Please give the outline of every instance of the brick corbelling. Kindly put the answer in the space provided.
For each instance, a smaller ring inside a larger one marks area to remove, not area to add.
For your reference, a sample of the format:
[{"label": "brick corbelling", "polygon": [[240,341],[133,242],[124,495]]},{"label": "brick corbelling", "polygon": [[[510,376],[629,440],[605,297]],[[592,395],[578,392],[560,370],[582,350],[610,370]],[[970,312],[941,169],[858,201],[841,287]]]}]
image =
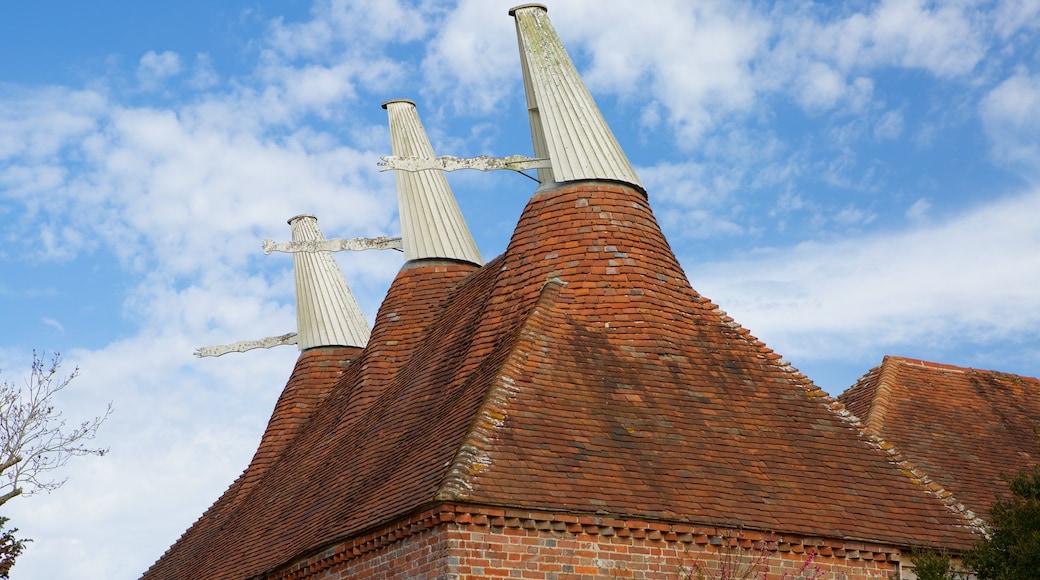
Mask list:
[{"label": "brick corbelling", "polygon": [[510,508],[444,503],[328,546],[315,553],[276,571],[259,576],[253,580],[301,580],[317,577],[352,560],[389,547],[403,540],[440,526],[452,526],[456,530],[496,530],[511,529],[536,530],[574,538],[629,538],[674,545],[681,551],[683,546],[741,547],[747,549],[764,547],[768,553],[788,553],[803,554],[812,551],[823,556],[851,561],[900,562],[902,553],[899,547],[867,542],[785,534],[781,536],[763,531],[656,521],[638,520],[588,514],[574,514]]}]

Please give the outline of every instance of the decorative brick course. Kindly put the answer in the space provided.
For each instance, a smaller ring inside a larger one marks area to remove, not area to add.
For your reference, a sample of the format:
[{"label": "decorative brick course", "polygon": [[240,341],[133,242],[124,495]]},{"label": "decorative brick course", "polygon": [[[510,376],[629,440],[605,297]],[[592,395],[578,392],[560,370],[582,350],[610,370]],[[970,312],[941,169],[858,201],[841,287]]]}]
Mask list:
[{"label": "decorative brick course", "polygon": [[[786,536],[782,538],[759,532],[656,522],[625,521],[584,515],[576,518],[588,522],[580,531],[572,532],[538,524],[555,522],[582,526],[573,515],[485,508],[477,506],[444,505],[325,550],[320,554],[265,577],[270,580],[398,578],[405,579],[490,579],[571,580],[601,578],[630,578],[636,580],[679,580],[682,569],[689,570],[698,562],[710,569],[719,565],[721,552],[738,545],[754,555],[764,554],[762,570],[770,580],[797,574],[811,552],[815,554],[812,565],[820,567],[826,578],[845,578],[849,580],[885,580],[899,568],[900,550],[875,544]],[[661,531],[659,538],[637,538],[635,532]]]}]

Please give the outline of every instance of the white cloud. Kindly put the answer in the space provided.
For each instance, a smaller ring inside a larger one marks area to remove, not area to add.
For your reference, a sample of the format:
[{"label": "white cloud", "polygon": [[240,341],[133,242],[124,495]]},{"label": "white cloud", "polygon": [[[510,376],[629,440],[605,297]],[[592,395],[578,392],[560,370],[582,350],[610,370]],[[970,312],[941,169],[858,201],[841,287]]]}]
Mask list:
[{"label": "white cloud", "polygon": [[[684,148],[716,123],[716,114],[747,110],[756,99],[749,63],[764,46],[768,28],[765,18],[727,3],[711,2],[693,3],[670,0],[650,11],[635,3],[582,0],[550,6],[549,16],[580,69],[585,61],[588,65],[582,77],[597,94],[615,94],[626,100],[638,95],[640,103],[649,103],[644,113],[648,120],[665,111],[670,132]],[[457,110],[471,108],[483,113],[494,110],[516,94],[521,79],[513,24],[506,14],[515,2],[464,0],[448,17],[431,42],[423,67],[432,91],[450,96]]]},{"label": "white cloud", "polygon": [[943,3],[927,6],[922,1],[884,0],[873,15],[870,37],[864,44],[867,61],[891,61],[902,66],[923,68],[939,76],[956,76],[970,73],[984,54],[984,47],[980,37],[980,23],[972,20],[975,7],[970,4]]},{"label": "white cloud", "polygon": [[0,100],[0,163],[0,170],[22,167],[17,163],[31,161],[37,167],[40,160],[54,156],[70,143],[97,129],[97,115],[102,113],[108,105],[107,100],[102,94],[92,91],[80,91],[57,87],[46,87],[34,90],[11,86],[2,86],[4,98]]},{"label": "white cloud", "polygon": [[181,62],[179,54],[169,51],[158,53],[150,50],[140,58],[137,75],[142,87],[146,90],[153,90],[159,86],[162,81],[177,75],[181,72]]},{"label": "white cloud", "polygon": [[65,332],[64,326],[58,321],[56,319],[48,317],[44,317],[40,322],[45,325],[52,328],[60,334],[64,334]]},{"label": "white cloud", "polygon": [[565,4],[550,13],[562,12],[559,18],[571,36],[581,43],[580,50],[588,54],[590,66],[584,78],[593,90],[615,93],[627,98],[638,96],[640,102],[654,102],[664,106],[678,144],[685,148],[692,147],[703,133],[716,125],[718,117],[749,110],[757,96],[750,64],[765,49],[769,28],[766,18],[731,3],[667,1],[660,9],[651,10],[634,3],[596,3],[590,2]]},{"label": "white cloud", "polygon": [[[970,5],[951,3],[931,5],[918,0],[883,0],[867,12],[857,12],[837,21],[824,24],[808,21],[788,23],[798,35],[788,35],[785,41],[799,44],[815,57],[831,61],[845,71],[883,66],[897,66],[924,69],[942,78],[969,74],[986,52],[982,37],[985,24]],[[793,18],[802,19],[803,15],[797,14]]]},{"label": "white cloud", "polygon": [[902,134],[904,126],[904,116],[898,111],[887,111],[881,117],[874,127],[874,136],[879,139],[889,140],[898,138]]},{"label": "white cloud", "polygon": [[810,64],[803,72],[797,82],[796,99],[804,108],[814,110],[821,109],[825,110],[833,107],[846,92],[845,79],[834,69],[824,63],[816,62]]},{"label": "white cloud", "polygon": [[422,74],[427,81],[430,93],[449,95],[455,110],[473,109],[481,113],[487,113],[504,106],[503,102],[515,93],[521,79],[515,32],[507,11],[513,5],[501,0],[461,0],[456,8],[447,15],[427,45],[427,52],[422,63]]},{"label": "white cloud", "polygon": [[862,349],[890,349],[949,341],[952,335],[959,341],[988,341],[1040,335],[1040,296],[1033,291],[1040,283],[1040,228],[1034,218],[1040,211],[1040,189],[1020,196],[996,202],[947,222],[890,234],[840,238],[824,242],[806,242],[792,248],[763,250],[731,263],[698,263],[692,285],[709,297],[724,298],[722,306],[734,317],[785,355],[807,359],[836,359],[853,356]]},{"label": "white cloud", "polygon": [[994,153],[1001,161],[1020,167],[1033,179],[1040,179],[1040,105],[1040,75],[1032,75],[1019,73],[1004,81],[987,94],[980,104],[980,112],[988,134],[993,143]]},{"label": "white cloud", "polygon": [[771,91],[790,94],[807,112],[816,113],[840,107],[856,113],[865,110],[878,96],[873,94],[874,82],[872,77],[892,68],[920,69],[939,79],[959,79],[965,83],[990,49],[992,23],[969,3],[932,3],[919,0],[884,0],[866,5],[863,10],[840,14],[848,8],[816,9],[799,4],[783,5],[773,11],[774,25],[768,55],[755,65],[756,84]]},{"label": "white cloud", "polygon": [[212,88],[221,80],[213,65],[211,57],[205,53],[197,54],[190,82],[191,86],[197,90],[203,90]]},{"label": "white cloud", "polygon": [[920,198],[911,205],[906,211],[906,217],[913,222],[919,222],[925,219],[928,213],[931,208],[931,204],[927,198]]},{"label": "white cloud", "polygon": [[[79,240],[101,240],[126,260],[154,256],[174,272],[189,273],[205,267],[197,258],[206,254],[215,262],[226,260],[239,263],[255,251],[261,232],[276,230],[281,222],[298,213],[315,212],[331,226],[362,234],[385,233],[394,212],[391,185],[375,173],[376,154],[351,149],[306,133],[270,139],[247,119],[244,127],[225,126],[225,117],[211,125],[206,103],[199,108],[189,107],[180,110],[114,107],[83,124],[96,130],[88,134],[68,131],[59,136],[65,142],[48,146],[52,150],[80,147],[75,156],[90,161],[93,170],[66,175],[64,171],[47,171],[48,165],[0,169],[0,179],[8,185],[8,194],[33,199],[51,219],[60,217],[65,226],[57,231],[44,225],[33,232],[52,257],[65,257],[83,249]],[[356,209],[351,213],[321,211],[343,202]]]},{"label": "white cloud", "polygon": [[422,38],[427,32],[431,7],[415,7],[399,0],[318,0],[311,9],[312,19],[298,23],[286,23],[280,19],[272,23],[269,39],[270,47],[290,60],[308,57],[324,59],[342,52],[358,52],[379,53],[387,42],[408,42]]},{"label": "white cloud", "polygon": [[997,4],[995,15],[995,28],[1002,37],[1006,39],[1022,29],[1035,29],[1040,28],[1040,0],[1003,0]]}]

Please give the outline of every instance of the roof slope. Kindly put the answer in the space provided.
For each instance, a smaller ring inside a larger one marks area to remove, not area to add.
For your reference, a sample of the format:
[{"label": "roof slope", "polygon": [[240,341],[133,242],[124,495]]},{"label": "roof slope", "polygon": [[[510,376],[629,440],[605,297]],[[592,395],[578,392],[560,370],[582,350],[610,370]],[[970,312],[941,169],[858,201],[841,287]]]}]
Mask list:
[{"label": "roof slope", "polygon": [[[176,568],[161,560],[146,577],[248,578],[278,568],[331,543],[442,500],[731,525],[829,537],[964,547],[971,541],[964,521],[896,470],[884,455],[818,400],[822,393],[690,287],[640,191],[624,184],[583,181],[541,192],[527,206],[506,252],[477,271],[474,266],[448,263],[403,269],[378,316],[370,342],[295,439],[244,498],[205,533],[191,529],[181,541],[198,547],[185,559],[175,545]],[[424,309],[404,309],[425,291]]]},{"label": "roof slope", "polygon": [[[582,84],[570,64],[540,6],[515,8],[537,156],[547,154],[553,169],[526,207],[504,254],[481,267],[472,259],[445,253],[416,255],[398,275],[380,309],[368,343],[306,423],[232,506],[221,499],[145,577],[251,578],[273,571],[375,526],[445,501],[727,525],[839,539],[860,539],[892,545],[937,545],[957,549],[971,544],[968,522],[899,471],[880,448],[830,409],[823,393],[691,287],[653,216],[641,185],[586,93],[562,94]],[[411,129],[391,134],[424,138],[410,102],[393,101],[387,112]],[[399,191],[416,195],[444,189],[399,173]],[[596,138],[584,136],[591,123],[596,125]],[[427,146],[410,154],[433,155]]]},{"label": "roof slope", "polygon": [[[243,499],[296,437],[309,418],[328,395],[352,360],[361,352],[361,348],[329,346],[308,349],[300,355],[282,393],[277,401],[258,449],[249,465],[212,506],[200,517],[143,577],[190,578],[188,571],[190,564],[207,546],[215,533]],[[248,542],[249,538],[243,535],[242,542]]]},{"label": "roof slope", "polygon": [[1009,491],[1001,475],[1012,475],[1039,462],[1037,430],[1040,425],[1040,380],[993,371],[958,367],[887,355],[880,366],[873,369],[839,397],[854,414],[886,441],[896,446],[906,458],[978,514],[987,517],[994,500]]},{"label": "roof slope", "polygon": [[[485,417],[467,443],[471,464],[454,469],[460,481],[453,498],[472,502],[732,524],[781,532],[887,541],[898,544],[941,543],[954,547],[966,541],[965,524],[892,467],[884,456],[818,400],[819,390],[692,289],[661,233],[644,196],[627,186],[589,182],[540,194],[527,207],[505,255],[496,291],[489,297],[486,312],[502,319],[520,318],[513,309],[521,308],[528,323],[512,346],[512,357],[495,378]],[[542,288],[546,281],[561,280],[557,298],[547,302]],[[541,308],[529,307],[541,296]]]}]

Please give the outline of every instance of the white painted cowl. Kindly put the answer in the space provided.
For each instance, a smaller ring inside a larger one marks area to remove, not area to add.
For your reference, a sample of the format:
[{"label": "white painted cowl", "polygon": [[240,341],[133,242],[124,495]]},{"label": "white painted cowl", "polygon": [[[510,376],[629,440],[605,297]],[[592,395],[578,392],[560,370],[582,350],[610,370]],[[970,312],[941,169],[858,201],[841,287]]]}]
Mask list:
[{"label": "white painted cowl", "polygon": [[[345,346],[364,347],[369,340],[370,330],[361,310],[350,290],[337,263],[330,252],[326,251],[298,252],[293,254],[297,305],[298,346],[300,351],[321,346]],[[310,215],[300,215],[289,220],[293,242],[315,241],[324,239],[315,217]]]},{"label": "white painted cowl", "polygon": [[546,7],[540,4],[526,4],[510,9],[509,14],[515,18],[535,157],[550,159],[552,169],[538,169],[539,179],[545,187],[558,183],[591,179],[603,179],[627,183],[646,191],[598,108],[549,20]]},{"label": "white painted cowl", "polygon": [[[433,258],[465,261],[480,265],[484,264],[443,172],[438,170],[407,171],[397,170],[395,175],[405,257],[407,261]],[[399,157],[414,157],[434,159],[434,153],[412,100],[393,100],[382,104],[388,113],[393,156]]]}]

